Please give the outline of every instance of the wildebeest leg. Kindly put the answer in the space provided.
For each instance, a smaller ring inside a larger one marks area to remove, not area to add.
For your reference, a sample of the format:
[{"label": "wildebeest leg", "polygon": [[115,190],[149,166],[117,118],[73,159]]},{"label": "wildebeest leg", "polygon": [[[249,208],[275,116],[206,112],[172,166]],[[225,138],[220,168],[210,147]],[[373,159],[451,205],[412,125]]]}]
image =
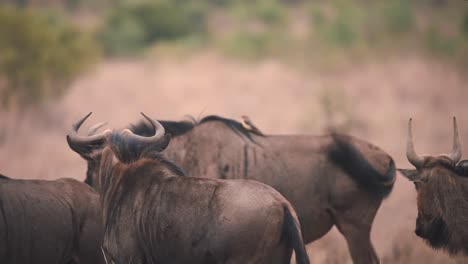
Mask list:
[{"label": "wildebeest leg", "polygon": [[347,242],[348,246],[353,262],[354,263],[375,264],[380,263],[379,259],[376,253],[370,240],[370,230],[365,230],[364,228],[353,230],[356,227],[348,227],[344,228],[339,228],[340,232],[344,235]]},{"label": "wildebeest leg", "polygon": [[326,210],[307,210],[303,209],[302,212],[306,211],[307,215],[303,215],[303,216],[299,218],[301,222],[303,230],[303,239],[306,244],[314,241],[321,238],[331,230],[335,223],[334,218],[330,212]]},{"label": "wildebeest leg", "polygon": [[[246,264],[290,264],[293,250],[292,242],[289,241],[290,238],[281,231],[286,228],[282,226],[281,219],[275,219],[270,214],[270,218],[262,218],[261,222],[263,222],[265,228],[262,232],[258,232],[249,239],[255,243],[248,245],[250,241],[243,241],[240,248],[239,246],[236,251],[232,251],[226,259],[226,261],[218,262],[216,263],[235,264],[241,263]],[[244,244],[249,246],[249,248],[243,248]],[[281,207],[278,211],[283,210]],[[267,219],[267,221],[263,221],[263,219]],[[264,235],[261,237],[258,235]]]},{"label": "wildebeest leg", "polygon": [[292,249],[288,249],[286,245],[278,245],[277,249],[275,249],[272,258],[266,263],[277,264],[275,263],[282,264],[287,264],[291,263],[292,252],[293,250]]},{"label": "wildebeest leg", "polygon": [[237,264],[241,263],[246,264],[287,264],[291,263],[292,250],[289,250],[284,247],[279,245],[277,249],[278,250],[273,251],[271,256],[264,256],[257,258],[253,258],[249,257],[239,256],[228,259],[225,263],[228,264]]},{"label": "wildebeest leg", "polygon": [[270,239],[271,240],[263,241],[267,244],[260,246],[257,250],[250,252],[253,254],[244,254],[237,252],[229,257],[224,261],[216,263],[235,264],[241,263],[246,264],[287,264],[291,263],[291,259],[293,251],[285,240],[281,240],[278,244],[279,237],[278,239]]},{"label": "wildebeest leg", "polygon": [[102,238],[100,224],[95,222],[88,219],[83,225],[80,233],[79,244],[79,248],[77,253],[78,257],[78,263],[83,264],[106,264],[100,247],[102,243]]},{"label": "wildebeest leg", "polygon": [[353,263],[358,264],[373,264],[380,263],[379,259],[374,249],[370,239],[370,232],[375,215],[379,206],[368,204],[362,204],[370,207],[360,209],[359,211],[355,208],[346,210],[342,212],[338,212],[336,216],[336,224],[338,229],[346,239]]}]

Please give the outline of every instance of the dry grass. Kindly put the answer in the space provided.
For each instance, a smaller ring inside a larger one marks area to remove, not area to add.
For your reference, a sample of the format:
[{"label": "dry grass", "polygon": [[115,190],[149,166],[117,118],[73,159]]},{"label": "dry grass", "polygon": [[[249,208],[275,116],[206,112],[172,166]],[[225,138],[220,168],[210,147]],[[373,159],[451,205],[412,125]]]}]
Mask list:
[{"label": "dry grass", "polygon": [[[324,73],[295,69],[273,60],[248,65],[227,60],[213,54],[201,54],[186,60],[178,61],[165,59],[160,61],[114,61],[100,65],[95,72],[79,80],[64,99],[25,116],[12,112],[0,114],[0,172],[15,178],[31,178],[52,179],[62,177],[84,178],[85,164],[66,144],[65,136],[72,122],[89,111],[94,111],[95,115],[90,122],[109,121],[111,127],[119,127],[138,120],[140,110],[155,117],[178,119],[188,113],[196,116],[214,113],[236,118],[246,113],[264,131],[271,133],[307,133],[318,134],[331,124],[344,124],[346,120],[353,120],[348,128],[353,135],[366,139],[382,147],[394,157],[399,167],[410,167],[404,156],[404,146],[407,118],[413,116],[417,150],[422,153],[439,153],[450,151],[451,135],[450,117],[455,114],[459,119],[463,145],[468,147],[468,117],[465,113],[468,88],[464,79],[449,68],[432,61],[415,58],[396,58],[383,63],[368,64],[338,72]],[[466,263],[467,259],[451,258],[441,252],[432,250],[413,234],[416,214],[415,191],[411,184],[399,176],[392,196],[383,203],[376,219],[372,234],[375,247],[383,263]],[[348,252],[343,238],[334,230],[325,237],[309,246],[312,263],[350,263]],[[340,103],[324,106],[323,95],[331,92]],[[326,110],[332,121],[324,119]]]}]

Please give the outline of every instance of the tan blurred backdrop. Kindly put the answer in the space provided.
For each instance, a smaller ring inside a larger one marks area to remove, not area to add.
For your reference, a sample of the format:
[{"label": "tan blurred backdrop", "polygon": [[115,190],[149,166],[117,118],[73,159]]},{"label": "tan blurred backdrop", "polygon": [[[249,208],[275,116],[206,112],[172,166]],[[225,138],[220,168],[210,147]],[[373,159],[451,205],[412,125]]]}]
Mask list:
[{"label": "tan blurred backdrop", "polygon": [[[193,36],[158,40],[123,55],[110,50],[96,36],[101,55],[89,66],[71,79],[62,95],[29,104],[14,100],[0,110],[0,173],[15,178],[55,179],[60,177],[85,178],[86,163],[67,147],[65,137],[74,121],[90,111],[94,112],[90,124],[107,120],[109,127],[121,127],[138,120],[141,111],[160,119],[182,119],[186,113],[198,118],[212,113],[240,120],[240,115],[248,115],[266,134],[322,134],[331,129],[338,129],[376,144],[392,155],[400,168],[411,168],[405,157],[406,126],[409,117],[413,117],[416,149],[421,153],[439,154],[450,150],[452,139],[451,116],[457,116],[463,145],[468,149],[468,120],[467,109],[468,87],[464,62],[467,42],[462,23],[468,16],[466,0],[448,4],[443,1],[400,1],[409,8],[411,22],[404,24],[402,33],[390,31],[368,38],[365,27],[372,19],[362,17],[365,12],[387,10],[381,1],[369,10],[364,1],[355,1],[350,5],[343,1],[322,2],[312,5],[306,1],[265,1],[261,5],[274,4],[266,18],[243,11],[258,8],[247,2],[210,1],[196,8],[205,8],[203,40],[195,40]],[[443,252],[432,250],[414,235],[416,212],[416,193],[412,185],[399,175],[393,192],[380,209],[372,229],[372,240],[383,263],[466,263],[468,258],[450,257]],[[22,1],[20,8],[59,13],[73,25],[95,36],[101,31],[111,8],[121,8],[124,3],[114,6],[104,1],[98,8],[86,1],[73,1],[72,8],[59,1]],[[311,263],[351,263],[343,237],[335,230],[308,246]],[[427,46],[427,27],[435,27],[441,36],[459,38],[446,54]],[[255,36],[287,34],[280,40],[257,40],[268,42],[257,47],[249,47],[251,39],[231,40],[232,35],[246,33]],[[331,40],[320,36],[319,30],[327,30],[351,43],[344,46],[330,47],[343,40]],[[314,23],[332,24],[343,16],[344,29],[319,29]],[[8,78],[3,71],[0,75],[0,91],[8,85]],[[446,17],[456,17],[458,22],[446,23]],[[381,43],[374,46],[365,44],[373,41]],[[240,23],[245,15],[249,23]],[[404,14],[396,21],[407,19]],[[374,19],[384,18],[377,13]]]}]

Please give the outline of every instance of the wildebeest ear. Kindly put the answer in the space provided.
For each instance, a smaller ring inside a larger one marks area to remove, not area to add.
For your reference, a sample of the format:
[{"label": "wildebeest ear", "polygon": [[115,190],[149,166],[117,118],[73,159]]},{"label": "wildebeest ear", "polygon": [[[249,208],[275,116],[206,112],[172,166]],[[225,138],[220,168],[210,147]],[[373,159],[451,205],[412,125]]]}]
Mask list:
[{"label": "wildebeest ear", "polygon": [[422,179],[421,174],[415,169],[397,169],[401,174],[409,180],[414,182],[421,181]]}]

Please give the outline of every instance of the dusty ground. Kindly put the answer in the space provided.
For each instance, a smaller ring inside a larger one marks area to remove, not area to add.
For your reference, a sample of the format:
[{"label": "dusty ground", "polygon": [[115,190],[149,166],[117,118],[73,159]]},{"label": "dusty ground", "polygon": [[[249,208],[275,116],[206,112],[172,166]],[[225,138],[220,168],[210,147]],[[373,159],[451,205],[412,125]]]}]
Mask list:
[{"label": "dusty ground", "polygon": [[[458,116],[463,146],[468,147],[468,115],[463,115],[467,108],[464,103],[468,95],[467,81],[453,70],[436,62],[410,57],[391,59],[382,63],[373,63],[335,72],[315,72],[305,69],[295,69],[274,60],[249,65],[227,60],[213,54],[203,54],[185,60],[131,61],[108,62],[97,66],[95,70],[76,82],[68,95],[61,100],[32,113],[20,114],[14,111],[0,113],[0,172],[15,178],[32,178],[51,179],[62,177],[84,178],[85,164],[66,144],[65,136],[72,122],[90,111],[96,112],[89,123],[109,121],[109,127],[119,127],[138,120],[140,111],[161,119],[181,119],[186,114],[200,116],[215,114],[236,118],[246,113],[264,131],[270,133],[303,133],[320,134],[331,124],[344,127],[354,135],[368,140],[380,146],[394,157],[399,167],[410,167],[404,156],[407,118],[413,117],[416,146],[419,152],[437,154],[450,151],[452,138],[451,116]],[[450,258],[443,253],[432,250],[413,234],[416,214],[415,193],[414,186],[399,176],[393,194],[384,203],[379,212],[373,228],[372,238],[383,263],[466,263],[467,259]],[[333,230],[330,234],[308,246],[312,263],[350,263],[345,242],[337,231]]]}]

